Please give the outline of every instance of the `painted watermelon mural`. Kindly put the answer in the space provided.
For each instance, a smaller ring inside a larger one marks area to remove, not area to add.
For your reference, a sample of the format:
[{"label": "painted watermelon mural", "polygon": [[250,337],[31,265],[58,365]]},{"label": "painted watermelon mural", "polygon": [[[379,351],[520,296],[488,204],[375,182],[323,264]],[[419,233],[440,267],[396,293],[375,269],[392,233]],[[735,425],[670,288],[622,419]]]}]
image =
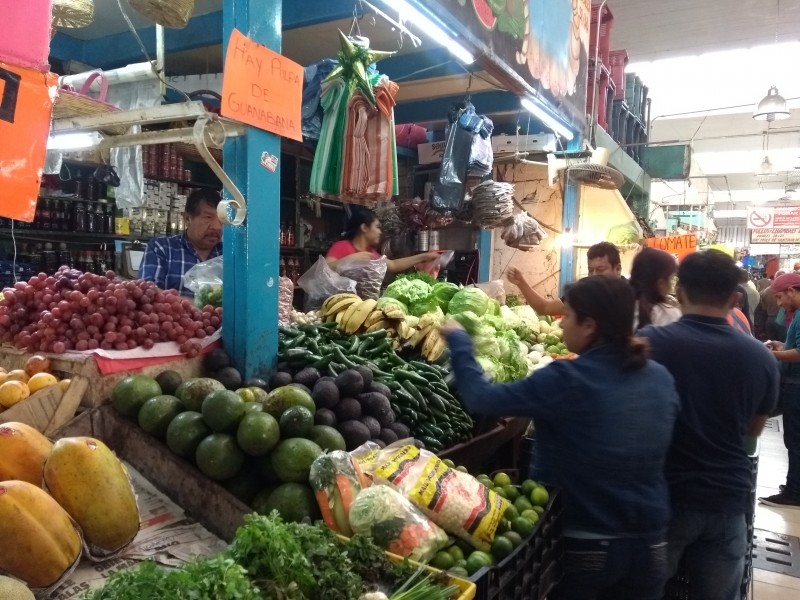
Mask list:
[{"label": "painted watermelon mural", "polygon": [[433,0],[425,3],[445,20],[449,18],[452,26],[486,46],[488,52],[504,63],[535,90],[551,100],[554,105],[564,106],[577,118],[582,120],[584,115],[588,67],[589,28],[591,15],[591,0]]}]

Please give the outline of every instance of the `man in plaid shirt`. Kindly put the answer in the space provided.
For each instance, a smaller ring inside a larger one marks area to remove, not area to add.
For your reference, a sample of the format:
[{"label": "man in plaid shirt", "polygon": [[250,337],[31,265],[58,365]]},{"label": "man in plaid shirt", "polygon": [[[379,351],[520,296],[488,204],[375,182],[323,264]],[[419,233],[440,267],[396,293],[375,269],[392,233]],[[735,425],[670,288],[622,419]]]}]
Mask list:
[{"label": "man in plaid shirt", "polygon": [[222,226],[216,211],[221,198],[219,192],[209,189],[199,189],[192,192],[187,201],[185,213],[185,232],[177,235],[156,237],[150,240],[147,246],[139,272],[139,279],[155,282],[161,289],[177,289],[183,296],[192,297],[194,293],[183,287],[182,280],[185,273],[193,266],[222,254]]}]

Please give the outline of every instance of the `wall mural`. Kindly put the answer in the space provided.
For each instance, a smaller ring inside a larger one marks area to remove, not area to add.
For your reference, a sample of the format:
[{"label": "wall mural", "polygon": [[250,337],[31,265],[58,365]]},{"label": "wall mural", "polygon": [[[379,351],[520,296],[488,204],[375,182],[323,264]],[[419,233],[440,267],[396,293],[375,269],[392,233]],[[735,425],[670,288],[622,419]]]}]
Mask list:
[{"label": "wall mural", "polygon": [[455,28],[466,28],[471,35],[487,46],[497,59],[504,62],[527,83],[557,106],[562,105],[576,117],[582,119],[585,112],[590,21],[591,17],[591,0],[441,0],[437,3],[455,19],[449,22]]}]

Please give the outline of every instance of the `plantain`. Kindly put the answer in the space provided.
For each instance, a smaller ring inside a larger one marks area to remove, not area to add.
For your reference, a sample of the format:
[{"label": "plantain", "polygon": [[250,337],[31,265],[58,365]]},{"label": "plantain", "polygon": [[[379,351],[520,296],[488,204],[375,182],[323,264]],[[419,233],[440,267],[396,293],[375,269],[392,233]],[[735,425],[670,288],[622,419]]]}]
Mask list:
[{"label": "plantain", "polygon": [[366,332],[370,333],[375,331],[382,330],[386,330],[391,327],[391,323],[386,320],[382,320],[375,322],[370,325],[366,328]]},{"label": "plantain", "polygon": [[434,347],[440,339],[441,335],[438,329],[432,329],[425,339],[421,350],[423,357],[428,358],[432,352]]},{"label": "plantain", "polygon": [[416,347],[420,344],[425,337],[431,332],[432,326],[428,326],[427,328],[418,330],[408,340],[412,347]]},{"label": "plantain", "polygon": [[345,297],[340,299],[329,307],[327,314],[331,314],[334,315],[346,310],[352,305],[360,303],[362,301],[356,296],[351,297]]},{"label": "plantain", "polygon": [[435,362],[441,358],[447,347],[446,345],[445,338],[439,337],[436,342],[431,349],[430,352],[426,358],[429,362]]},{"label": "plantain", "polygon": [[373,310],[370,314],[365,321],[363,325],[365,328],[369,328],[374,324],[380,322],[385,321],[385,316],[382,311],[378,310]]},{"label": "plantain", "polygon": [[374,308],[377,301],[374,299],[363,300],[348,317],[344,327],[345,333],[352,335],[356,333],[361,327]]},{"label": "plantain", "polygon": [[323,314],[327,314],[329,312],[330,308],[342,300],[346,298],[358,298],[355,294],[347,293],[339,293],[331,296],[326,299],[322,304],[321,311]]}]

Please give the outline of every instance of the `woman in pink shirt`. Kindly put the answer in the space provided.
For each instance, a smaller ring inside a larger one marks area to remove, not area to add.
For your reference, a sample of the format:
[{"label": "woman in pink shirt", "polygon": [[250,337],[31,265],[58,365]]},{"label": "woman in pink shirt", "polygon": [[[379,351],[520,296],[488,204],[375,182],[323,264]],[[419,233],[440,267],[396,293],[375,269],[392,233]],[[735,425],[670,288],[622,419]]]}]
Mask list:
[{"label": "woman in pink shirt", "polygon": [[[375,260],[381,258],[381,254],[375,250],[380,241],[381,234],[380,223],[373,211],[365,207],[356,205],[351,207],[351,214],[347,224],[343,239],[334,243],[329,250],[326,256],[327,263],[333,268],[342,261],[349,260]],[[387,259],[387,271],[392,272],[400,272],[422,263],[433,260],[439,256],[439,252],[427,252],[407,257],[395,259]]]}]

